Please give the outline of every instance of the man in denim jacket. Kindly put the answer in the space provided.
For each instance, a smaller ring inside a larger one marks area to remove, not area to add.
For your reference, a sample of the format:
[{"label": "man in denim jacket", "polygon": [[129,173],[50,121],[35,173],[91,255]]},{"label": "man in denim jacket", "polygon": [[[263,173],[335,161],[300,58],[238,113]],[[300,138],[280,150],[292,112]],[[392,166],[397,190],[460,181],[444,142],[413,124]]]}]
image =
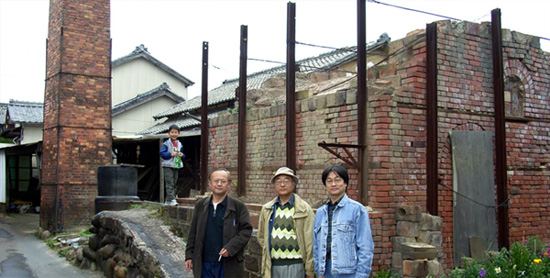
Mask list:
[{"label": "man in denim jacket", "polygon": [[330,197],[328,201],[318,209],[314,220],[313,243],[313,257],[316,273],[319,278],[350,278],[354,277],[361,278],[369,277],[373,258],[374,246],[368,213],[363,205],[349,198],[345,192],[349,181],[349,176],[346,169],[338,165],[331,165],[322,172],[322,181]]}]

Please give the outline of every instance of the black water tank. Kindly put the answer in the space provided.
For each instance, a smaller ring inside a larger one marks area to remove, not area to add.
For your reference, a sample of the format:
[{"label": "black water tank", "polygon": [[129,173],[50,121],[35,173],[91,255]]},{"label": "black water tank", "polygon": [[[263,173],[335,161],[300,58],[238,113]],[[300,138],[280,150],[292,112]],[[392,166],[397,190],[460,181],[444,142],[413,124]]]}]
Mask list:
[{"label": "black water tank", "polygon": [[98,195],[95,199],[95,214],[104,210],[123,210],[128,209],[131,202],[134,201],[139,201],[139,197],[137,197],[137,169],[133,167],[128,167],[117,165],[112,165],[108,166],[102,166],[98,167],[97,175],[98,187]]}]

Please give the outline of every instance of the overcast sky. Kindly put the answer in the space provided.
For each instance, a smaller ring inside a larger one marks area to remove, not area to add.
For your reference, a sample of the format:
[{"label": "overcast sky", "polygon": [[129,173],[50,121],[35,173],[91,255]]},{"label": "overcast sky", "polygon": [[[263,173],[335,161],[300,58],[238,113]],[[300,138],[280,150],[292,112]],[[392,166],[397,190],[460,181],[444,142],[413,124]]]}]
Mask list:
[{"label": "overcast sky", "polygon": [[[219,86],[224,79],[238,78],[240,25],[248,25],[248,57],[283,62],[286,55],[286,14],[288,0],[251,0],[243,1],[221,0],[111,0],[111,31],[113,60],[131,53],[138,45],[143,44],[153,56],[196,83],[189,88],[189,98],[200,95],[201,85],[202,41],[209,41],[209,90]],[[0,102],[7,102],[11,99],[43,102],[49,4],[49,0],[0,0]],[[491,21],[490,11],[500,7],[502,14],[502,27],[550,39],[550,0],[380,0],[376,2],[391,4],[473,22]],[[352,46],[356,44],[356,0],[296,0],[296,40],[303,43],[334,47]],[[367,42],[374,41],[385,31],[394,40],[402,38],[410,31],[425,28],[427,24],[444,18],[388,6],[373,2],[367,2]],[[321,48],[300,45],[296,46],[296,58],[300,59],[317,55],[331,50]],[[272,67],[279,64],[249,61],[248,73]],[[544,50],[550,52],[550,40],[540,40]]]}]

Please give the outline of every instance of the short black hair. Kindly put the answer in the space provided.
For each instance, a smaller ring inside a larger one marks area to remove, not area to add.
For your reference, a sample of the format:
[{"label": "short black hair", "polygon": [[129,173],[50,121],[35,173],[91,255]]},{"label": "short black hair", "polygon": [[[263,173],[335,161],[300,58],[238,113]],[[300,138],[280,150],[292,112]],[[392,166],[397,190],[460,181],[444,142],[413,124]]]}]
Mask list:
[{"label": "short black hair", "polygon": [[344,182],[347,186],[349,183],[349,177],[348,173],[346,169],[339,165],[331,165],[327,167],[326,167],[322,174],[322,181],[325,186],[326,186],[326,180],[329,174],[333,171],[344,180]]},{"label": "short black hair", "polygon": [[177,130],[179,132],[180,131],[178,126],[174,124],[172,125],[170,125],[168,132],[169,132],[173,129]]}]

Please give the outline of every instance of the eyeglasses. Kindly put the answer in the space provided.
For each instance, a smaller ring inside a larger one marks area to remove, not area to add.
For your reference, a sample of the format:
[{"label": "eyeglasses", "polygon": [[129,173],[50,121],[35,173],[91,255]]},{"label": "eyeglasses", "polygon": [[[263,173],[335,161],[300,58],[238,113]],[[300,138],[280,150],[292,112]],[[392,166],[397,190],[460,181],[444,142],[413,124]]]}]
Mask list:
[{"label": "eyeglasses", "polygon": [[224,179],[214,179],[216,180],[212,180],[212,183],[216,184],[221,183],[219,184],[224,184],[228,183],[228,180]]},{"label": "eyeglasses", "polygon": [[339,177],[335,177],[334,179],[326,179],[325,181],[326,185],[330,185],[334,183],[335,184],[340,184],[344,181],[343,179]]},{"label": "eyeglasses", "polygon": [[281,184],[288,185],[289,185],[293,182],[290,180],[287,179],[283,180],[276,180],[275,183],[277,185],[283,185]]}]

